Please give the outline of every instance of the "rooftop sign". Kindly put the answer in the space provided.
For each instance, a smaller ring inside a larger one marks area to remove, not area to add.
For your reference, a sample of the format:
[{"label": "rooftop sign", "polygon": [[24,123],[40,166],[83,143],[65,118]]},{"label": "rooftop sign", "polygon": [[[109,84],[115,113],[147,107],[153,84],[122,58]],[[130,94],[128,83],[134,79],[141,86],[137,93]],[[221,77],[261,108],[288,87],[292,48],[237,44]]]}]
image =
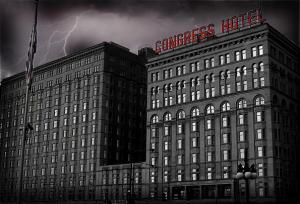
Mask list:
[{"label": "rooftop sign", "polygon": [[[209,24],[181,33],[159,40],[155,44],[155,50],[157,54],[164,52],[188,45],[194,43],[199,43],[203,41],[208,40],[215,36],[215,24]],[[233,16],[222,20],[221,25],[221,33],[229,33],[229,32],[241,29],[245,27],[250,27],[261,23],[265,20],[262,17],[260,8],[259,9],[251,10],[245,13],[243,13],[237,16]]]}]

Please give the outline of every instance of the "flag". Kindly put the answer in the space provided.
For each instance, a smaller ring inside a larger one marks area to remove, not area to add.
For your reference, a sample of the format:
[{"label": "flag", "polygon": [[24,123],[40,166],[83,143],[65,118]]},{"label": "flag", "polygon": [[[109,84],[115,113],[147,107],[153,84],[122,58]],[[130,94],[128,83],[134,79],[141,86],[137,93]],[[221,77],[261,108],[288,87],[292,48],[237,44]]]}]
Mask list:
[{"label": "flag", "polygon": [[35,0],[36,7],[35,8],[35,14],[34,23],[31,34],[29,46],[28,53],[28,58],[26,62],[26,82],[30,90],[31,86],[33,77],[33,64],[34,54],[36,53],[37,37],[37,16],[38,0]]}]

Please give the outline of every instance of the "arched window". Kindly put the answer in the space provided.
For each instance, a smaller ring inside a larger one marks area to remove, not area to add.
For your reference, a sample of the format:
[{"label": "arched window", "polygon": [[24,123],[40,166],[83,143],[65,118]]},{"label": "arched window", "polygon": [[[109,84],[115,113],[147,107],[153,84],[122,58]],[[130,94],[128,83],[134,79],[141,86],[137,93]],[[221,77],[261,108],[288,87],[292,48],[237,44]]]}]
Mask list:
[{"label": "arched window", "polygon": [[255,97],[254,102],[256,107],[257,106],[264,105],[264,98],[262,96],[259,96]]},{"label": "arched window", "polygon": [[151,118],[151,123],[156,124],[154,123],[158,123],[159,119],[157,115],[153,115]]},{"label": "arched window", "polygon": [[178,119],[184,119],[185,117],[185,112],[182,110],[180,110],[177,115]]},{"label": "arched window", "polygon": [[214,112],[214,106],[212,105],[208,105],[206,108],[206,112],[205,110],[206,114],[213,114]]},{"label": "arched window", "polygon": [[200,85],[200,78],[198,77],[195,78],[196,81],[196,85]]},{"label": "arched window", "polygon": [[181,82],[180,81],[176,83],[176,87],[178,91],[179,90],[181,89]]},{"label": "arched window", "polygon": [[243,75],[247,75],[247,70],[246,66],[243,66],[242,69]]},{"label": "arched window", "polygon": [[220,74],[220,80],[224,80],[225,79],[225,75],[224,71],[221,71]]},{"label": "arched window", "polygon": [[209,76],[207,75],[205,75],[204,79],[205,77],[205,84],[208,84],[209,82]]},{"label": "arched window", "polygon": [[241,72],[241,68],[237,67],[239,68],[236,68],[236,77],[240,77]]},{"label": "arched window", "polygon": [[167,93],[168,91],[168,85],[166,83],[163,87],[164,92]]},{"label": "arched window", "polygon": [[255,63],[252,65],[253,73],[257,73],[258,69],[258,67],[256,63]]},{"label": "arched window", "polygon": [[164,116],[164,121],[170,121],[172,119],[171,114],[172,113],[166,113]]},{"label": "arched window", "polygon": [[185,80],[182,80],[181,85],[182,88],[186,88],[186,84]]},{"label": "arched window", "polygon": [[230,77],[230,70],[227,70],[226,72],[226,76],[225,77],[229,79]]},{"label": "arched window", "polygon": [[265,63],[261,62],[259,64],[259,70],[260,72],[264,72],[264,64]]},{"label": "arched window", "polygon": [[222,102],[221,109],[222,112],[229,111],[230,110],[230,106],[229,102],[224,102],[223,104]]},{"label": "arched window", "polygon": [[241,98],[243,99],[239,99],[237,105],[238,109],[246,108],[247,107],[247,103],[245,99]]},{"label": "arched window", "polygon": [[158,93],[159,95],[159,86],[157,86],[155,91],[157,95]]},{"label": "arched window", "polygon": [[171,82],[168,86],[169,91],[171,92],[172,90],[172,86]]},{"label": "arched window", "polygon": [[191,112],[192,117],[195,117],[200,115],[200,112],[198,108],[193,108]]},{"label": "arched window", "polygon": [[195,86],[195,79],[193,78],[192,77],[190,82],[192,87]]},{"label": "arched window", "polygon": [[151,89],[151,95],[154,95],[155,93],[155,88],[153,86]]},{"label": "arched window", "polygon": [[211,74],[210,76],[211,82],[214,82],[215,81],[214,74]]}]

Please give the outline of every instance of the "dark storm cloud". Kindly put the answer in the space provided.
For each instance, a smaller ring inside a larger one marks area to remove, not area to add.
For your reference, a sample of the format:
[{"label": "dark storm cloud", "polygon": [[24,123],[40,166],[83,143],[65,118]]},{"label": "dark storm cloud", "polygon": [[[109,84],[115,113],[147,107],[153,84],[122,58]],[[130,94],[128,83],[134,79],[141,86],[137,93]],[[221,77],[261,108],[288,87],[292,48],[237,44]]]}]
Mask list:
[{"label": "dark storm cloud", "polygon": [[[228,16],[236,15],[258,7],[258,1],[219,1],[159,0],[58,0],[40,0],[39,8],[38,31],[38,48],[35,59],[35,65],[39,65],[63,56],[87,47],[106,41],[113,41],[129,48],[134,52],[145,45],[153,45],[155,41],[183,31],[191,29],[198,26],[214,23],[218,33],[221,20]],[[30,34],[32,26],[34,9],[32,0],[0,0],[1,42],[0,46],[1,56],[0,79],[24,70]],[[299,6],[298,1],[262,1],[263,14],[269,23],[296,43],[298,39],[299,11]]]}]

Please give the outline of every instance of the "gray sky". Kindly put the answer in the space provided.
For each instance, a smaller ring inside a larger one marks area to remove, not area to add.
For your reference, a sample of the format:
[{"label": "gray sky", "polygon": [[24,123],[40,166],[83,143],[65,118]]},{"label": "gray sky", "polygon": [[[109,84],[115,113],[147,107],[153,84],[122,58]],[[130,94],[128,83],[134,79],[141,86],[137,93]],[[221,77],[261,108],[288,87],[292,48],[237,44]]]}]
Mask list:
[{"label": "gray sky", "polygon": [[[227,17],[237,15],[258,7],[258,0],[246,1],[236,1],[168,0],[66,0],[40,0],[38,18],[38,46],[35,58],[35,67],[84,48],[106,41],[113,41],[129,48],[132,52],[136,53],[138,49],[146,45],[154,47],[157,40],[192,29],[196,26],[206,25],[210,23],[215,24],[216,33],[220,32],[220,22]],[[34,7],[33,0],[0,0],[0,24],[1,28],[0,51],[0,80],[4,78],[25,70],[25,62],[27,58],[27,52],[33,21],[33,15]],[[267,22],[295,42],[299,43],[299,4],[297,0],[281,1],[261,0],[263,15]]]}]

